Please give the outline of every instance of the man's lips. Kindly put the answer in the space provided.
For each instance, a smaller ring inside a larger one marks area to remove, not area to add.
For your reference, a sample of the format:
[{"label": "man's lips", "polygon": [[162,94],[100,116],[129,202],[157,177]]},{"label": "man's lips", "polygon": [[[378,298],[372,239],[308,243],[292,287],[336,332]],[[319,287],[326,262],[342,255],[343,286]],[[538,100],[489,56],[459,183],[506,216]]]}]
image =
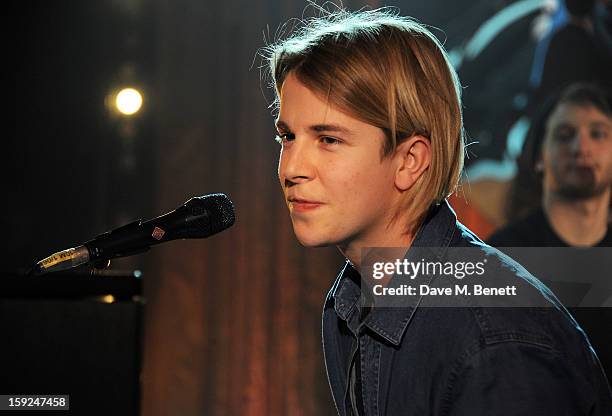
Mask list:
[{"label": "man's lips", "polygon": [[568,160],[568,164],[573,166],[580,167],[586,167],[593,168],[596,164],[596,162],[590,158],[577,157],[575,158],[571,158]]},{"label": "man's lips", "polygon": [[299,198],[290,197],[288,200],[291,208],[295,211],[299,212],[303,212],[313,210],[321,206],[323,203],[319,201],[310,200]]},{"label": "man's lips", "polygon": [[568,168],[572,170],[581,171],[591,171],[595,170],[595,166],[593,164],[581,163],[573,163],[568,165]]}]

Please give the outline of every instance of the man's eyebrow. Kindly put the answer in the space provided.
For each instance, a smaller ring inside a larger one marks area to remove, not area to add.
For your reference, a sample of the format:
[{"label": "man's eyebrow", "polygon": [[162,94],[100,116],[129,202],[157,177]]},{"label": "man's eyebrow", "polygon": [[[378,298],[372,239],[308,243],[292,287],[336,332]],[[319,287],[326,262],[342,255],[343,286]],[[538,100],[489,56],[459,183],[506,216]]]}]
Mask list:
[{"label": "man's eyebrow", "polygon": [[594,121],[590,123],[591,128],[592,127],[610,127],[612,124],[612,123],[603,121]]},{"label": "man's eyebrow", "polygon": [[575,128],[575,127],[572,123],[564,121],[561,122],[553,126],[554,130],[556,130],[566,128]]},{"label": "man's eyebrow", "polygon": [[[328,132],[338,132],[347,134],[351,134],[351,131],[345,127],[333,124],[318,124],[316,125],[309,126],[309,130],[317,133]],[[288,125],[282,120],[278,120],[275,124],[277,129],[285,131],[291,131]]]},{"label": "man's eyebrow", "polygon": [[309,130],[320,133],[323,132],[338,132],[347,134],[351,134],[351,131],[344,127],[338,125],[330,124],[317,124],[319,125],[314,125],[309,127]]}]

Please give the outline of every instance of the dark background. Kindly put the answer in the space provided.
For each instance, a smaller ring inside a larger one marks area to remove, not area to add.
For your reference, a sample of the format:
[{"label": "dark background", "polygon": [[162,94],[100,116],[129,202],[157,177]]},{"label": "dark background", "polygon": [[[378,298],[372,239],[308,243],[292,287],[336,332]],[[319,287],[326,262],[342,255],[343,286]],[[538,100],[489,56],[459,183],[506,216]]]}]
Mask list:
[{"label": "dark background", "polygon": [[[334,413],[323,365],[320,336],[321,303],[343,261],[335,249],[304,249],[295,242],[276,176],[278,146],[274,141],[273,121],[267,105],[272,96],[260,79],[258,49],[266,45],[282,22],[303,15],[305,1],[170,1],[118,0],[74,1],[11,1],[4,65],[15,93],[4,98],[11,129],[6,129],[2,169],[2,274],[16,274],[53,252],[80,244],[100,233],[139,218],[149,218],[174,209],[190,197],[215,192],[226,192],[236,205],[236,226],[210,239],[201,241],[178,241],[154,248],[151,252],[112,263],[114,268],[143,270],[145,300],[141,414],[152,415],[322,415]],[[480,58],[462,69],[467,131],[478,144],[470,147],[472,164],[476,156],[498,159],[503,152],[505,116],[515,93],[525,86],[533,48],[529,36],[530,18],[506,30]],[[449,50],[462,45],[485,20],[512,1],[407,1],[385,2],[433,27]],[[130,85],[143,90],[144,107],[136,117],[118,117],[104,102],[118,87]],[[346,1],[345,6],[353,10],[366,6],[366,2]]]}]

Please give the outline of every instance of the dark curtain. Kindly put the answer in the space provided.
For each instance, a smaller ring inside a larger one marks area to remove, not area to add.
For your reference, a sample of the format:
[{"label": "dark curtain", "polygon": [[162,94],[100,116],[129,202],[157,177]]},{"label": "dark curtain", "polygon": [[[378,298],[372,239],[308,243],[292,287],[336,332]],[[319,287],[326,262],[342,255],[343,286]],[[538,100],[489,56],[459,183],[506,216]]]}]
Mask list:
[{"label": "dark curtain", "polygon": [[276,174],[279,146],[274,141],[273,119],[263,94],[272,97],[260,77],[257,49],[265,45],[263,37],[273,36],[280,22],[301,14],[304,2],[249,2],[235,0],[213,4],[195,1],[158,2],[157,96],[151,99],[157,127],[158,212],[170,210],[191,196],[215,192],[226,192],[235,203],[237,220],[232,228],[205,241],[183,241],[158,247],[145,282],[146,307],[142,407],[143,415],[329,415],[336,414],[324,371],[320,321],[324,297],[344,261],[334,248],[304,249],[295,240]]}]

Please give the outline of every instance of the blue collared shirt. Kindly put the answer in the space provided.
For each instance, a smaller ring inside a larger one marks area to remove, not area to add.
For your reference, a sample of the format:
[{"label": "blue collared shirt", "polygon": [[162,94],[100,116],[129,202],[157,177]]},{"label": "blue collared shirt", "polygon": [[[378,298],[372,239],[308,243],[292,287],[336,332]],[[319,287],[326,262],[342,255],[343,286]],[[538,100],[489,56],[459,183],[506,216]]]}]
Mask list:
[{"label": "blue collared shirt", "polygon": [[448,247],[476,247],[496,256],[501,265],[505,265],[513,278],[530,287],[547,307],[425,307],[418,296],[400,308],[373,308],[364,319],[361,310],[362,298],[359,273],[347,262],[326,298],[323,314],[323,341],[326,369],[338,415],[347,416],[356,414],[354,394],[360,394],[359,407],[363,406],[363,416],[400,415],[612,415],[612,396],[608,382],[596,356],[583,332],[566,310],[538,280],[513,266],[512,261],[484,243],[457,221],[454,211],[444,202],[432,209],[414,240],[412,247],[430,247],[437,256],[443,256]]}]

